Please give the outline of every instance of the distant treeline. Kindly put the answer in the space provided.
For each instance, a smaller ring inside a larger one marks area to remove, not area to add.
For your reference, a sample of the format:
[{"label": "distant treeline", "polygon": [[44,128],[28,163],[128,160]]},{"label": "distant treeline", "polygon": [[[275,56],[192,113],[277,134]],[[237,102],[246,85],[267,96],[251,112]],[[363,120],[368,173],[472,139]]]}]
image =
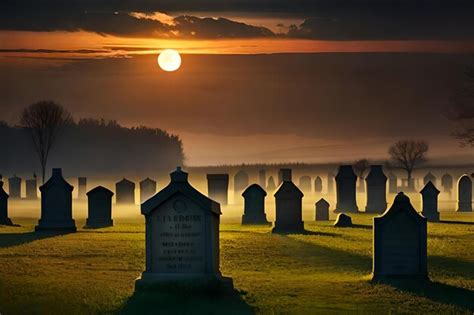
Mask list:
[{"label": "distant treeline", "polygon": [[[124,127],[115,121],[107,121],[87,118],[66,126],[58,138],[48,161],[48,171],[53,167],[60,167],[66,170],[69,176],[88,176],[108,174],[121,174],[125,175],[134,174],[148,174],[173,169],[184,162],[184,155],[182,143],[178,136],[170,134],[163,130],[142,126],[130,128]],[[10,175],[14,173],[26,175],[35,173],[40,176],[40,166],[31,141],[29,131],[20,127],[12,126],[0,121],[0,174]]]}]

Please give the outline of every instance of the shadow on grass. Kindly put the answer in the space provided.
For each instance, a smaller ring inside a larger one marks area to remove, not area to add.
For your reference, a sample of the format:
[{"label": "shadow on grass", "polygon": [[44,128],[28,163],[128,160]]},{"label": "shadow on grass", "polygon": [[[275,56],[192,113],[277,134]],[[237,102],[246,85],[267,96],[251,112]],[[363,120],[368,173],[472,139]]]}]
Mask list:
[{"label": "shadow on grass", "polygon": [[354,224],[350,227],[355,228],[364,229],[371,230],[373,229],[372,225],[366,225],[358,224]]},{"label": "shadow on grass", "polygon": [[308,230],[304,229],[306,230],[293,231],[289,230],[272,231],[269,233],[280,235],[303,235],[322,236],[331,236],[333,237],[342,235],[340,233],[324,232]]},{"label": "shadow on grass", "polygon": [[440,220],[439,223],[447,224],[451,224],[468,225],[474,225],[474,222],[462,221],[450,221]]},{"label": "shadow on grass", "polygon": [[67,234],[71,232],[53,232],[47,231],[49,232],[43,231],[45,232],[37,232],[15,233],[0,233],[0,248],[12,247],[32,242],[37,240],[54,237]]},{"label": "shadow on grass", "polygon": [[464,279],[474,279],[474,263],[449,257],[437,256],[428,256],[428,263],[431,268],[438,269],[445,273],[446,273],[462,277]]}]

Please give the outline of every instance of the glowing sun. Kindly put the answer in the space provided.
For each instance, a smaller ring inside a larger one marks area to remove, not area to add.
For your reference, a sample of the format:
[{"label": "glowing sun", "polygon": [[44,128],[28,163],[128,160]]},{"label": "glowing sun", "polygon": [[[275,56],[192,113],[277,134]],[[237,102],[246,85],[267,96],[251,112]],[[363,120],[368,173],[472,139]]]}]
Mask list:
[{"label": "glowing sun", "polygon": [[158,59],[158,63],[161,69],[165,71],[171,72],[176,70],[180,67],[181,63],[181,57],[179,53],[175,50],[171,49],[165,49],[159,54]]}]

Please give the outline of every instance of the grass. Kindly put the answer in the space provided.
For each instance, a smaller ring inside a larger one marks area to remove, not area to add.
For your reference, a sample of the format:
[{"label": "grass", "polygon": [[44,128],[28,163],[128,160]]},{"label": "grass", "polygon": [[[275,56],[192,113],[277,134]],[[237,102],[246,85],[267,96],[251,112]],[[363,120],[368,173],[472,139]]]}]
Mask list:
[{"label": "grass", "polygon": [[[329,223],[306,222],[307,234],[274,235],[270,233],[270,227],[246,227],[233,223],[221,223],[221,272],[234,280],[235,291],[223,295],[204,293],[200,294],[164,292],[134,294],[134,280],[141,274],[144,264],[144,226],[139,219],[119,219],[115,227],[93,230],[79,228],[77,233],[66,234],[32,233],[35,220],[26,218],[13,220],[22,227],[0,227],[0,314],[79,314],[102,313],[199,314],[235,314],[258,313],[266,314],[295,313],[375,313],[379,314],[400,313],[460,313],[471,314],[474,310],[474,214],[442,213],[443,220],[468,222],[470,224],[454,223],[429,223],[428,259],[431,283],[425,285],[399,284],[374,284],[370,283],[372,241],[371,216],[363,214],[355,215],[353,219],[358,228],[336,229]],[[84,224],[83,219],[78,219],[78,228]]]}]

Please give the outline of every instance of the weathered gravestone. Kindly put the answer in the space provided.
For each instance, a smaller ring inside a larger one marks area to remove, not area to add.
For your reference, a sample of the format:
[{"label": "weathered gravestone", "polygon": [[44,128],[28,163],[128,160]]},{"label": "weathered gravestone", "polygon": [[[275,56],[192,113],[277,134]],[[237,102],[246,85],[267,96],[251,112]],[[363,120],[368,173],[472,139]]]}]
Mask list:
[{"label": "weathered gravestone", "polygon": [[165,188],[141,205],[141,212],[145,216],[146,226],[145,239],[146,263],[145,270],[136,281],[136,289],[140,289],[155,285],[171,283],[189,286],[196,286],[218,284],[225,284],[232,287],[232,278],[222,277],[219,267],[220,263],[219,248],[219,225],[221,212],[219,204],[200,193],[188,183],[188,174],[183,172],[179,166],[176,171],[170,174],[172,180]]},{"label": "weathered gravestone", "polygon": [[9,194],[10,198],[15,199],[20,199],[21,197],[21,185],[22,179],[19,177],[15,175],[14,176],[8,179],[9,187]]},{"label": "weathered gravestone", "polygon": [[85,177],[78,177],[78,199],[84,199],[86,198],[87,186],[87,178]]},{"label": "weathered gravestone", "polygon": [[423,185],[425,186],[431,181],[436,187],[436,178],[430,171],[423,179]]},{"label": "weathered gravestone", "polygon": [[143,180],[139,183],[140,187],[140,203],[143,203],[151,197],[156,193],[156,189],[157,183],[153,180],[147,177],[147,178]]},{"label": "weathered gravestone", "polygon": [[76,232],[75,220],[72,217],[72,192],[74,188],[62,176],[62,170],[59,168],[53,168],[51,178],[39,188],[41,193],[41,217],[35,229],[37,231],[48,230],[71,231]]},{"label": "weathered gravestone", "polygon": [[318,221],[328,221],[329,219],[329,203],[323,198],[320,199],[320,200],[315,203],[315,220]]},{"label": "weathered gravestone", "polygon": [[317,176],[314,182],[314,191],[317,193],[321,193],[323,189],[323,186],[321,177]]},{"label": "weathered gravestone", "polygon": [[472,181],[469,177],[468,175],[462,175],[458,182],[458,207],[457,211],[460,212],[471,212],[472,210]]},{"label": "weathered gravestone", "polygon": [[336,176],[336,190],[337,200],[335,212],[358,212],[358,208],[356,202],[356,185],[357,177],[354,172],[351,165],[341,165]]},{"label": "weathered gravestone", "polygon": [[276,189],[276,185],[272,176],[270,176],[268,180],[268,182],[267,189],[265,189],[269,192],[274,192]]},{"label": "weathered gravestone", "polygon": [[208,197],[222,205],[228,205],[228,197],[229,175],[227,174],[207,174],[208,192]]},{"label": "weathered gravestone", "polygon": [[258,176],[259,174],[259,185],[262,187],[266,187],[266,172],[263,168],[261,171],[260,169]]},{"label": "weathered gravestone", "polygon": [[439,221],[440,215],[438,211],[438,196],[440,192],[430,180],[420,192],[422,196],[422,215],[428,219],[428,221],[432,221],[435,222]]},{"label": "weathered gravestone", "polygon": [[26,198],[31,200],[35,200],[38,198],[37,189],[37,181],[36,176],[32,179],[30,179],[26,180]]},{"label": "weathered gravestone", "polygon": [[374,281],[385,280],[393,278],[410,279],[419,279],[428,280],[427,263],[427,219],[419,214],[412,206],[408,197],[401,192],[395,198],[394,202],[390,209],[381,216],[374,218],[373,233],[373,269],[372,276]]},{"label": "weathered gravestone", "polygon": [[328,173],[327,182],[327,192],[328,194],[332,194],[334,191],[334,187],[335,175],[332,173]]},{"label": "weathered gravestone", "polygon": [[135,204],[135,183],[132,182],[125,178],[122,179],[122,180],[116,183],[116,203],[119,204]]},{"label": "weathered gravestone", "polygon": [[239,195],[248,187],[249,183],[249,177],[248,175],[245,171],[241,170],[240,170],[235,174],[234,179],[234,193],[237,195]]},{"label": "weathered gravestone", "polygon": [[244,213],[242,217],[242,224],[263,224],[268,225],[269,223],[266,218],[265,209],[265,198],[267,194],[265,190],[260,186],[256,184],[252,184],[241,194],[244,198]]},{"label": "weathered gravestone", "polygon": [[394,173],[390,172],[389,175],[388,179],[389,185],[389,193],[391,193],[393,194],[398,192],[398,188],[397,177]]},{"label": "weathered gravestone", "polygon": [[0,225],[13,225],[11,220],[8,216],[8,200],[9,196],[5,191],[3,188],[3,181],[0,180]]},{"label": "weathered gravestone", "polygon": [[112,213],[112,198],[114,193],[108,189],[102,186],[98,186],[91,190],[87,193],[88,201],[88,217],[86,221],[86,227],[97,228],[102,227],[113,226]]},{"label": "weathered gravestone", "polygon": [[381,165],[371,165],[370,171],[366,178],[367,194],[367,204],[365,210],[368,213],[382,213],[386,210],[387,206],[386,193],[386,186],[387,178],[384,173]]},{"label": "weathered gravestone", "polygon": [[451,192],[453,188],[453,177],[447,173],[443,175],[441,179],[441,184],[443,188],[444,192],[451,193]]},{"label": "weathered gravestone", "polygon": [[311,177],[309,176],[301,176],[299,180],[299,189],[303,191],[304,192],[311,192]]},{"label": "weathered gravestone", "polygon": [[300,232],[304,231],[304,223],[302,220],[302,199],[304,195],[292,181],[291,178],[291,169],[281,169],[280,171],[282,179],[282,182],[275,194],[274,193],[276,208],[276,213],[275,225],[272,231],[275,233],[282,232]]},{"label": "weathered gravestone", "polygon": [[335,227],[351,227],[353,226],[351,217],[349,215],[342,213],[338,214],[338,215],[334,224]]}]

